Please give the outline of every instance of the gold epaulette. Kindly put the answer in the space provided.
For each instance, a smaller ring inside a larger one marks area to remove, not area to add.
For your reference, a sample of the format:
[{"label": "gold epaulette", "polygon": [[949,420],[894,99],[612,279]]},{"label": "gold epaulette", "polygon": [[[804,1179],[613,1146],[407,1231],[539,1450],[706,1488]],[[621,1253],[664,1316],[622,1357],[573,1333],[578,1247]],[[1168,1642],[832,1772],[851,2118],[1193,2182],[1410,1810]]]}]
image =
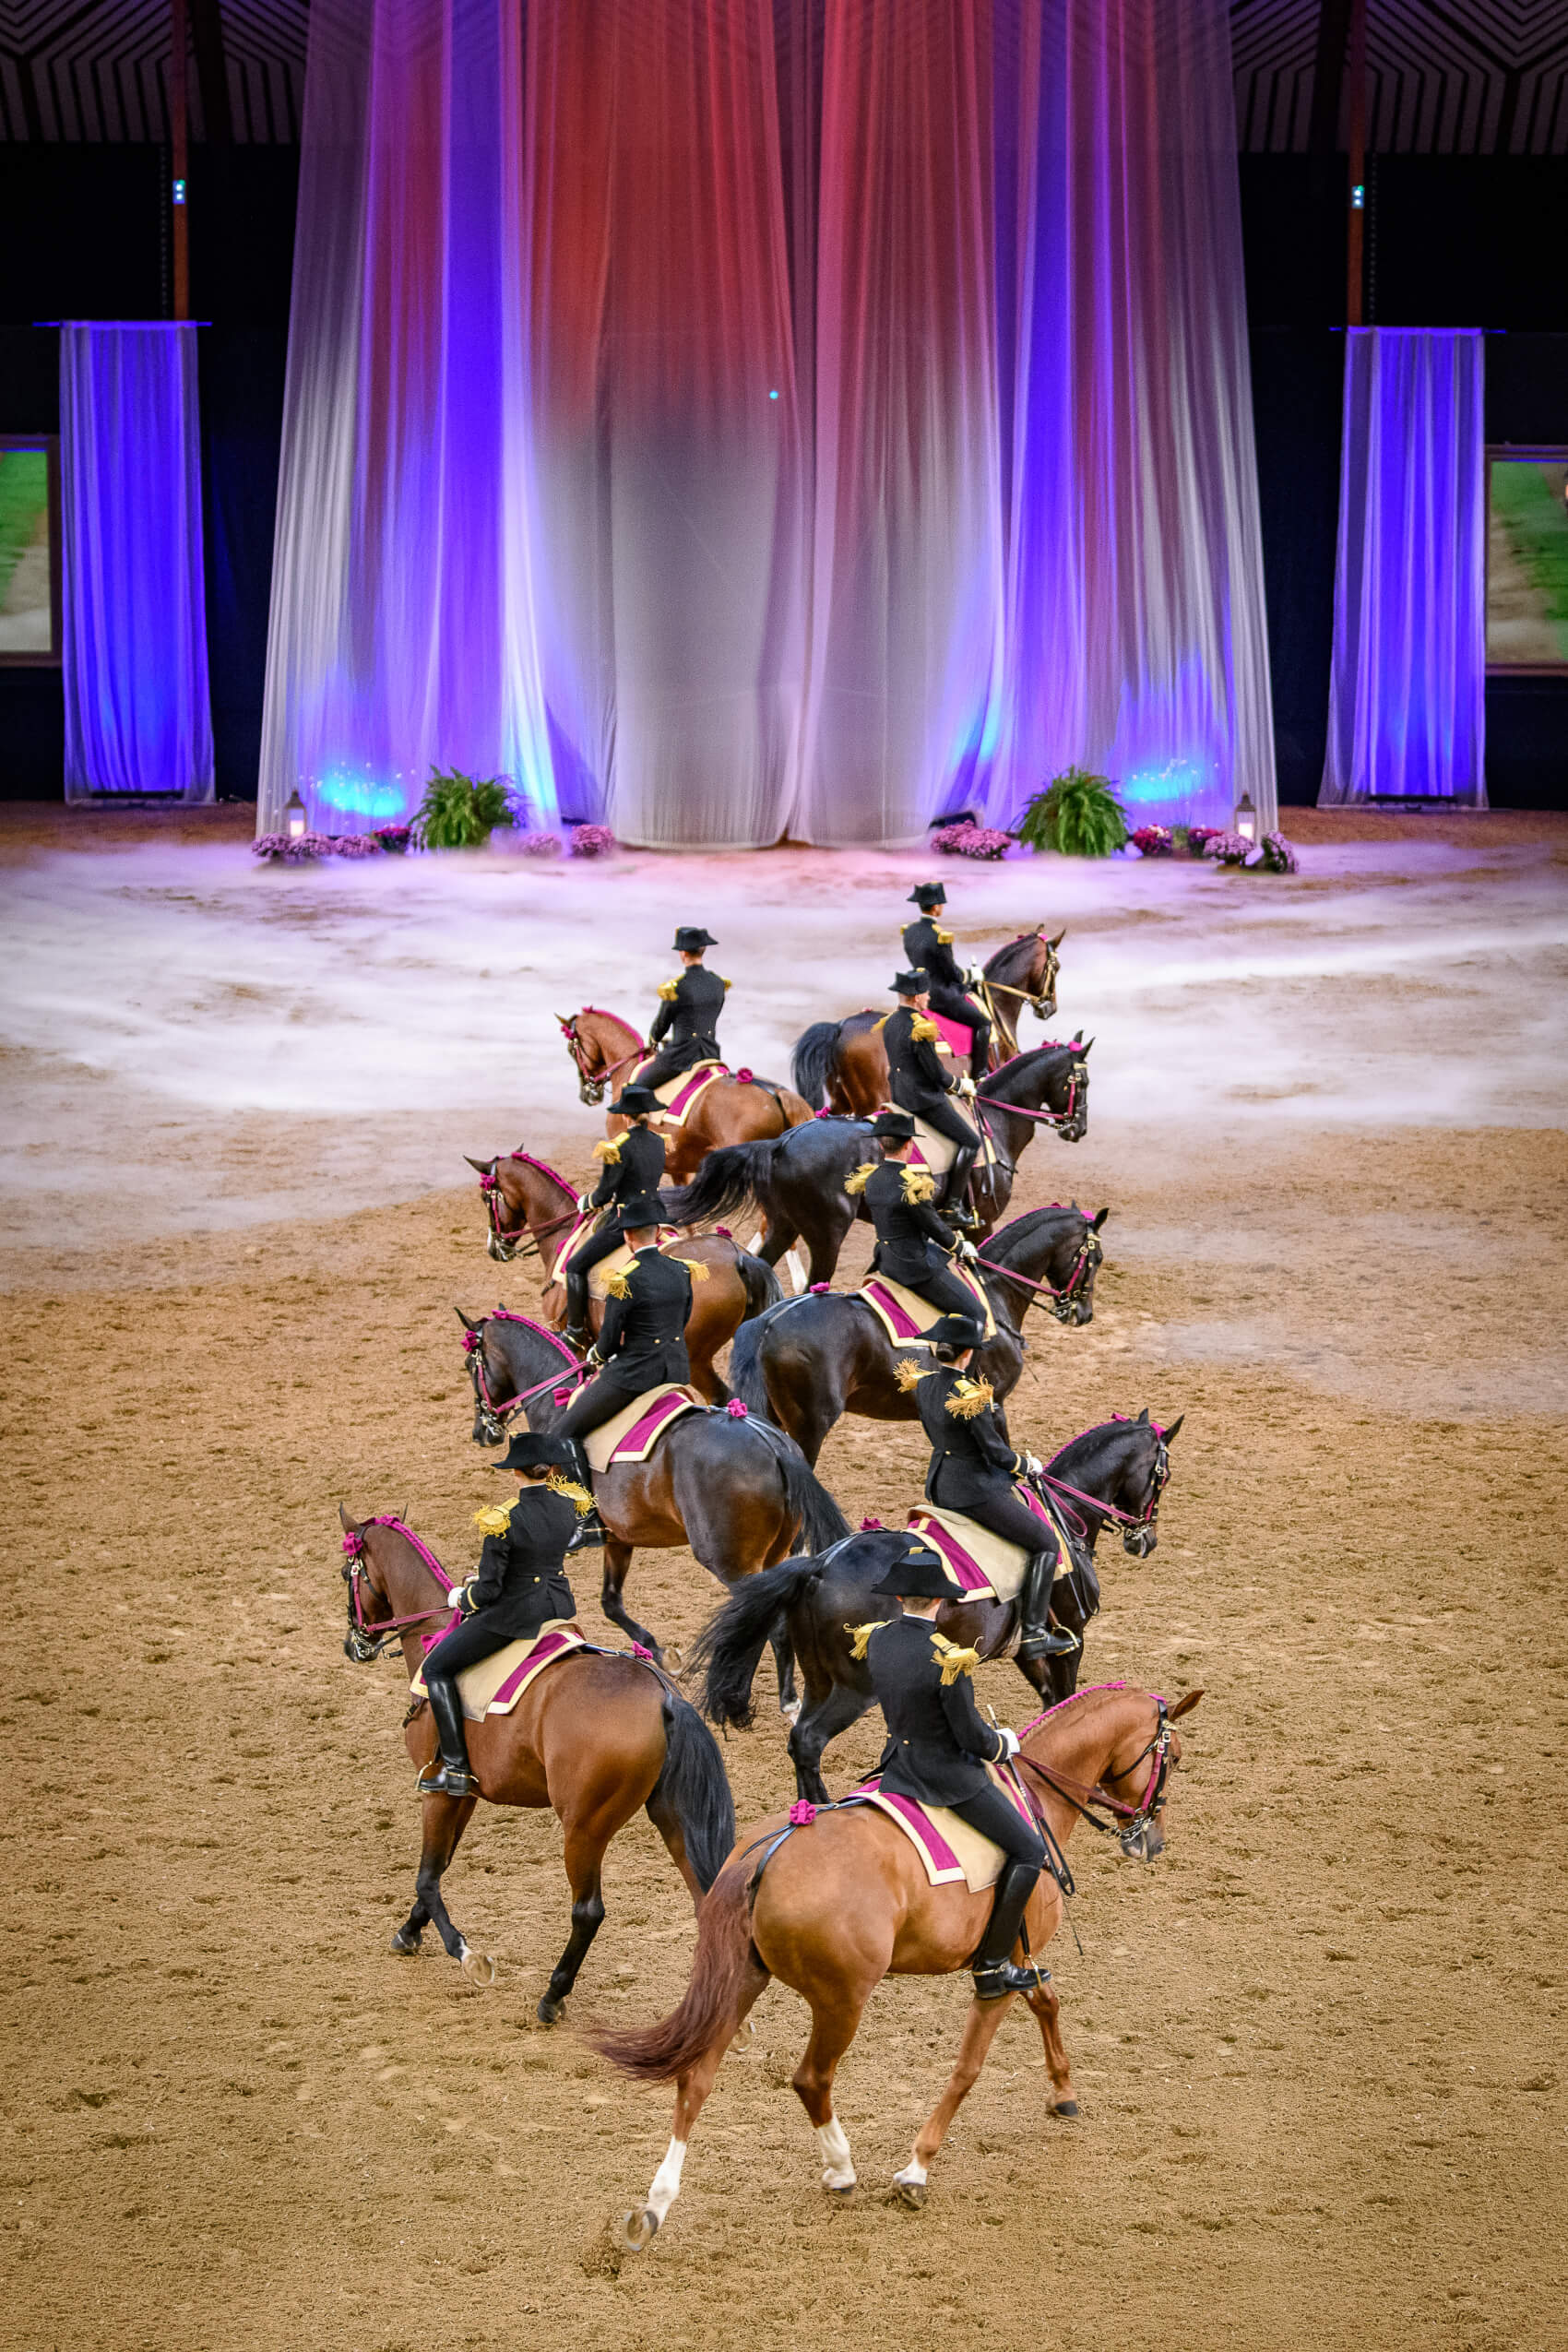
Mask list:
[{"label": "gold epaulette", "polygon": [[935,938],[940,944],[950,946],[954,943],[954,933],[949,931],[935,927]]},{"label": "gold epaulette", "polygon": [[873,1033],[880,1032],[891,1017],[892,1014],[885,1014],[873,1024]]},{"label": "gold epaulette", "polygon": [[672,1002],[677,998],[678,981],[671,979],[659,982],[657,992],[659,998],[666,1002]]},{"label": "gold epaulette", "polygon": [[864,1661],[871,1636],[889,1621],[878,1620],[846,1628],[850,1643],[851,1657],[857,1661]]},{"label": "gold epaulette", "polygon": [[911,1031],[913,1039],[918,1041],[934,1043],[939,1040],[941,1033],[934,1021],[917,1016],[912,1019]]},{"label": "gold epaulette", "polygon": [[572,1503],[579,1516],[585,1515],[594,1509],[594,1499],[591,1493],[562,1472],[552,1470],[548,1474],[545,1483],[549,1491],[562,1496]]},{"label": "gold epaulette", "polygon": [[902,1192],[905,1202],[914,1205],[928,1203],[933,1200],[935,1195],[935,1178],[931,1170],[905,1163],[901,1171]]},{"label": "gold epaulette", "polygon": [[863,1194],[871,1175],[876,1171],[877,1162],[861,1163],[845,1178],[844,1188],[850,1196],[858,1196]]},{"label": "gold epaulette", "polygon": [[722,978],[722,984],[725,990],[729,991],[732,984],[730,979],[719,976]]},{"label": "gold epaulette", "polygon": [[708,1280],[710,1269],[706,1264],[671,1253],[673,1262],[683,1265],[687,1269],[691,1278],[694,1283]]},{"label": "gold epaulette", "polygon": [[941,1682],[944,1688],[956,1681],[960,1674],[972,1674],[981,1660],[977,1647],[961,1647],[934,1631],[931,1637],[933,1651],[941,1662]]},{"label": "gold epaulette", "polygon": [[976,1418],[987,1410],[993,1403],[993,1391],[991,1384],[984,1379],[970,1380],[960,1377],[945,1403],[945,1411],[955,1417],[968,1419]]},{"label": "gold epaulette", "polygon": [[914,1358],[906,1358],[899,1360],[896,1368],[897,1383],[901,1392],[910,1395],[921,1381],[941,1368],[930,1363],[922,1365]]},{"label": "gold epaulette", "polygon": [[499,1536],[506,1532],[510,1524],[510,1511],[505,1507],[492,1504],[482,1507],[473,1515],[472,1525],[487,1536]]},{"label": "gold epaulette", "polygon": [[626,1273],[617,1270],[607,1274],[605,1277],[605,1288],[610,1296],[621,1301],[630,1298],[630,1287]]},{"label": "gold epaulette", "polygon": [[621,1141],[617,1138],[599,1141],[592,1148],[592,1156],[606,1164],[618,1164],[621,1155]]}]

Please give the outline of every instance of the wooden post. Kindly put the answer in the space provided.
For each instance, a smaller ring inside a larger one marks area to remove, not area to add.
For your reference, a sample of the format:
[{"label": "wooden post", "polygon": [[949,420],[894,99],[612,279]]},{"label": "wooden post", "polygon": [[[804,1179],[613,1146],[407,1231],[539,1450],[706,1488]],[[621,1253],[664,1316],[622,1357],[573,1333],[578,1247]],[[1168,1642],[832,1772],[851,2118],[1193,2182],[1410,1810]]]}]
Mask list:
[{"label": "wooden post", "polygon": [[1347,314],[1348,326],[1359,328],[1364,322],[1364,270],[1367,0],[1351,0],[1348,50],[1350,93],[1348,137],[1348,291]]},{"label": "wooden post", "polygon": [[187,0],[171,0],[172,28],[172,54],[169,90],[172,184],[170,192],[172,240],[173,316],[177,322],[189,318],[188,209],[186,204],[188,159],[187,125],[187,73],[188,30]]}]

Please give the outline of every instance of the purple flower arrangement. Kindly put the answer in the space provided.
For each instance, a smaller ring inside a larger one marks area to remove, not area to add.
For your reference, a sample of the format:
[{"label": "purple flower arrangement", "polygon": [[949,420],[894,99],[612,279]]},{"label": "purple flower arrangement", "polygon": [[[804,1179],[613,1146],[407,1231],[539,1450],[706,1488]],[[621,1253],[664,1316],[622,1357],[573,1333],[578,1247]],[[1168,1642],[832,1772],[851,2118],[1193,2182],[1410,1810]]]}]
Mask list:
[{"label": "purple flower arrangement", "polygon": [[1013,846],[1013,836],[1004,831],[966,823],[942,827],[930,836],[930,847],[938,853],[986,861],[1000,861]]},{"label": "purple flower arrangement", "polygon": [[408,849],[409,828],[388,827],[365,835],[330,836],[310,831],[293,838],[282,833],[259,837],[252,845],[252,854],[264,861],[300,864],[335,856],[353,860],[374,858],[386,852],[399,854]]},{"label": "purple flower arrangement", "polygon": [[1267,871],[1295,874],[1299,870],[1299,861],[1293,847],[1281,833],[1276,831],[1265,835],[1262,841],[1263,863]]},{"label": "purple flower arrangement", "polygon": [[525,856],[539,859],[552,859],[560,856],[563,845],[560,835],[546,831],[520,834],[508,845]]},{"label": "purple flower arrangement", "polygon": [[1243,865],[1255,854],[1255,845],[1247,837],[1228,829],[1208,830],[1201,853],[1206,858],[1228,865]]},{"label": "purple flower arrangement", "polygon": [[573,826],[570,833],[569,854],[576,858],[593,859],[612,854],[618,845],[610,826],[594,823]]}]

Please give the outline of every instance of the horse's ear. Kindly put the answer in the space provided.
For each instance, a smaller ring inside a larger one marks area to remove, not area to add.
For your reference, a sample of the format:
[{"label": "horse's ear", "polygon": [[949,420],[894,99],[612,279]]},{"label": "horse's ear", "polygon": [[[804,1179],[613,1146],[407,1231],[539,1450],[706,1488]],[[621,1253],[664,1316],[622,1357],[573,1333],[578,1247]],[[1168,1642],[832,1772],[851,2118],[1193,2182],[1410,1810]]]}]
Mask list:
[{"label": "horse's ear", "polygon": [[569,1034],[573,1027],[572,1016],[563,1016],[558,1015],[554,1016],[564,1031]]},{"label": "horse's ear", "polygon": [[1075,1040],[1082,1056],[1087,1056],[1095,1041],[1095,1038],[1091,1037],[1086,1040]]},{"label": "horse's ear", "polygon": [[466,1330],[476,1333],[481,1327],[480,1322],[470,1319],[459,1306],[455,1305],[454,1311]]},{"label": "horse's ear", "polygon": [[1199,1688],[1185,1694],[1168,1709],[1167,1721],[1172,1722],[1192,1712],[1205,1695],[1204,1688]]},{"label": "horse's ear", "polygon": [[1054,938],[1051,939],[1046,943],[1054,950],[1059,947],[1065,935],[1065,926],[1062,931],[1057,933]]},{"label": "horse's ear", "polygon": [[1147,1423],[1149,1420],[1149,1411],[1146,1405],[1140,1412],[1136,1418],[1140,1423]]},{"label": "horse's ear", "polygon": [[1184,1420],[1184,1413],[1177,1417],[1176,1420],[1163,1431],[1163,1440],[1168,1447],[1178,1433]]},{"label": "horse's ear", "polygon": [[1102,1229],[1111,1213],[1109,1206],[1101,1208],[1090,1221],[1091,1229],[1097,1232]]},{"label": "horse's ear", "polygon": [[489,1161],[481,1161],[465,1154],[465,1162],[481,1175],[493,1174],[498,1160],[493,1156]]},{"label": "horse's ear", "polygon": [[361,1524],[353,1520],[347,1512],[341,1501],[339,1505],[339,1520],[345,1534],[356,1534],[361,1532]]}]

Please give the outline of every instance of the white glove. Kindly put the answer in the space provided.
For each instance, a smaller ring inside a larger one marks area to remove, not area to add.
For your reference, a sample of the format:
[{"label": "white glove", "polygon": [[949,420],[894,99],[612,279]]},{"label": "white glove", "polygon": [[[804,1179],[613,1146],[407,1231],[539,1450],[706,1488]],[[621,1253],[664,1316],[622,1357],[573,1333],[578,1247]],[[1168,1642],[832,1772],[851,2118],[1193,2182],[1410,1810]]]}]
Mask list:
[{"label": "white glove", "polygon": [[984,976],[982,970],[979,968],[971,966],[967,970],[965,975],[966,986],[972,988],[978,988],[982,984]]},{"label": "white glove", "polygon": [[451,1586],[447,1598],[449,1607],[457,1610],[462,1614],[471,1613],[474,1607],[471,1598],[469,1581]]},{"label": "white glove", "polygon": [[967,1075],[960,1080],[957,1090],[960,1095],[972,1099],[976,1094],[976,1083],[972,1076]]},{"label": "white glove", "polygon": [[1023,1473],[1028,1477],[1038,1477],[1043,1469],[1043,1465],[1039,1457],[1035,1456],[1031,1454],[1027,1454],[1023,1458]]},{"label": "white glove", "polygon": [[576,1206],[579,1215],[588,1213],[591,1206],[591,1194],[586,1191],[577,1196]]},{"label": "white glove", "polygon": [[1020,1753],[1021,1743],[1016,1732],[1010,1727],[998,1727],[998,1732],[1003,1744],[1003,1757],[998,1761],[1004,1761]]},{"label": "white glove", "polygon": [[956,1254],[963,1261],[972,1264],[978,1263],[978,1253],[973,1243],[966,1237],[960,1237],[956,1244]]}]

